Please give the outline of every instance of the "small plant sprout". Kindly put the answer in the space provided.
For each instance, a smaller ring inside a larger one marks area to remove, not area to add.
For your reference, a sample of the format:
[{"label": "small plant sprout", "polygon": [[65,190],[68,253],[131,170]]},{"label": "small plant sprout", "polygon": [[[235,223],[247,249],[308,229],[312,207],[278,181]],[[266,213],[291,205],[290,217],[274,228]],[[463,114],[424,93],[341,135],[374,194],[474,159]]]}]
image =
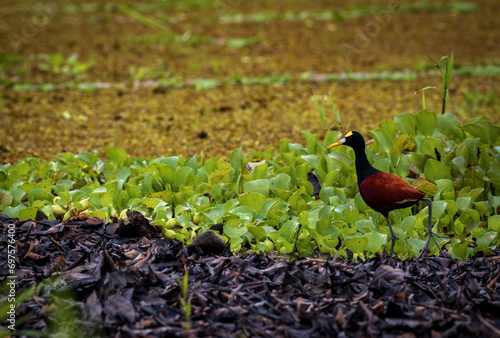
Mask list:
[{"label": "small plant sprout", "polygon": [[176,275],[175,277],[180,287],[181,291],[179,298],[180,307],[183,314],[185,318],[185,322],[183,323],[184,327],[188,333],[188,337],[191,329],[190,320],[192,309],[192,301],[193,293],[188,296],[189,276],[189,272],[188,274],[187,270],[182,279]]},{"label": "small plant sprout", "polygon": [[436,87],[434,86],[427,86],[413,93],[416,94],[419,92],[423,93],[422,94],[422,109],[425,110],[426,110],[425,92],[426,90],[431,89],[436,89]]},{"label": "small plant sprout", "polygon": [[[453,67],[453,51],[450,56],[452,57],[444,56],[440,59],[439,63],[436,63],[429,55],[429,58],[434,64],[441,74],[443,80],[444,88],[443,93],[438,89],[440,91],[442,99],[442,114],[444,114],[446,109],[447,104],[449,99],[449,85],[451,80]],[[444,70],[442,65],[441,65],[444,61]]]},{"label": "small plant sprout", "polygon": [[325,97],[323,95],[321,98],[321,106],[318,99],[318,95],[314,95],[318,111],[322,129],[327,132],[327,129],[325,123],[325,119],[332,124],[328,127],[328,131],[332,129],[333,126],[337,125],[344,135],[345,131],[342,125],[342,123],[339,110],[337,109],[335,105],[332,97],[330,93],[329,93],[328,97],[330,102],[331,107],[336,120],[336,121],[333,120],[327,117],[325,117],[324,110]]}]

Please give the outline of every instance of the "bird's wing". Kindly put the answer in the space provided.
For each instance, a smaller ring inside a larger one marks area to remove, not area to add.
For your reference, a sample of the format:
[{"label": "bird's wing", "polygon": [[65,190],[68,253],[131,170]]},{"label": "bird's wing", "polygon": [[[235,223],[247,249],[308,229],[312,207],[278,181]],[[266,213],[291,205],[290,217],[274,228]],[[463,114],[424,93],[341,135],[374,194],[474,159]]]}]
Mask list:
[{"label": "bird's wing", "polygon": [[383,172],[379,172],[374,174],[373,174],[361,182],[360,190],[364,200],[368,205],[384,203],[385,204],[394,204],[396,208],[396,205],[420,200],[426,195],[412,187],[405,181],[397,176]]}]

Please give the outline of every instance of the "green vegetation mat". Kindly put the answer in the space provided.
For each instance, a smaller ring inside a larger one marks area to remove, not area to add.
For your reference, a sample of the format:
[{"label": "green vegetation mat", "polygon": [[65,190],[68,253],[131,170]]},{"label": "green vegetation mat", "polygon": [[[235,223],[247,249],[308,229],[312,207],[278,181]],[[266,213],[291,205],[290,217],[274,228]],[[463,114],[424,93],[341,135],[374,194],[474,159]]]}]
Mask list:
[{"label": "green vegetation mat", "polygon": [[[104,220],[126,218],[126,210],[138,210],[152,220],[151,224],[159,227],[165,237],[188,243],[200,233],[210,230],[216,224],[224,224],[221,233],[233,251],[293,253],[295,243],[299,255],[307,256],[319,252],[348,258],[348,250],[357,258],[371,257],[387,248],[389,231],[383,217],[366,206],[357,189],[353,150],[347,149],[332,152],[326,147],[342,136],[337,130],[326,133],[324,144],[316,134],[304,132],[305,145],[282,141],[277,152],[273,148],[245,157],[241,148],[233,150],[228,161],[216,157],[206,158],[203,153],[187,158],[176,156],[145,158],[129,157],[122,148],[107,147],[108,160],[100,159],[97,152],[77,154],[62,153],[51,161],[28,158],[11,165],[0,166],[0,211],[13,218],[34,219],[38,217],[59,218],[65,221],[77,218],[97,217]],[[458,259],[481,253],[487,254],[499,246],[500,218],[498,212],[500,204],[500,127],[479,118],[462,125],[452,113],[437,115],[424,109],[415,115],[408,113],[397,115],[394,121],[385,121],[369,133],[375,141],[367,149],[368,156],[376,168],[405,177],[416,187],[432,196],[434,232],[450,236],[436,241]],[[397,238],[395,253],[400,256],[417,255],[427,235],[425,229],[427,209],[419,206],[413,216],[410,207],[390,214]],[[437,254],[439,249],[431,242],[431,252]]]}]

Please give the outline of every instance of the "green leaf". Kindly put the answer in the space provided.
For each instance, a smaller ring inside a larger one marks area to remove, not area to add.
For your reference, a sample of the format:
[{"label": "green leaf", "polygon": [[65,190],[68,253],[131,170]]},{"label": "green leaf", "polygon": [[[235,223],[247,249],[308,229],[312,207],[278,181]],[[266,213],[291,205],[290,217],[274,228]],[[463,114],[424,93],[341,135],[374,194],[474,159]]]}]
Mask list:
[{"label": "green leaf", "polygon": [[262,207],[266,200],[266,196],[260,193],[256,192],[246,192],[248,193],[244,193],[239,196],[238,200],[241,206],[246,206],[253,210],[257,211],[259,214],[261,211]]},{"label": "green leaf", "polygon": [[446,134],[450,133],[452,131],[456,124],[456,116],[453,114],[449,113],[445,113],[438,116],[437,117],[437,128],[441,133]]},{"label": "green leaf", "polygon": [[291,189],[290,188],[291,177],[289,175],[282,173],[281,173],[276,176],[272,178],[269,179],[269,186],[271,190],[271,191],[275,192],[276,189],[287,190]]},{"label": "green leaf", "polygon": [[498,233],[494,231],[490,231],[483,234],[476,239],[477,246],[488,247],[493,240],[498,234]]},{"label": "green leaf", "polygon": [[463,259],[467,259],[469,255],[468,252],[467,247],[468,249],[468,243],[466,242],[462,243],[457,243],[453,245],[452,244],[453,254],[457,257]]},{"label": "green leaf", "polygon": [[478,138],[472,138],[474,139],[469,139],[464,142],[466,151],[465,154],[465,158],[468,163],[471,163],[476,164],[478,158],[477,158],[479,143],[480,139]]},{"label": "green leaf", "polygon": [[389,159],[387,158],[378,160],[374,163],[373,162],[373,167],[374,167],[379,170],[385,172],[391,172],[391,163]]},{"label": "green leaf", "polygon": [[433,133],[437,125],[437,120],[436,115],[434,112],[430,112],[424,109],[417,113],[416,116],[417,130],[421,133],[426,136],[431,136]]},{"label": "green leaf", "polygon": [[18,218],[20,211],[21,210],[25,208],[26,208],[26,206],[21,204],[15,207],[5,207],[4,209],[4,213],[11,218]]},{"label": "green leaf", "polygon": [[464,210],[470,209],[471,205],[471,197],[458,197],[456,201],[458,209],[463,211]]},{"label": "green leaf", "polygon": [[230,156],[230,160],[229,162],[232,168],[233,168],[240,171],[241,172],[243,168],[244,164],[244,161],[242,148],[238,148],[234,150],[233,151]]},{"label": "green leaf", "polygon": [[287,241],[291,243],[295,240],[294,235],[297,229],[299,224],[295,221],[288,221],[283,224],[280,230],[281,231],[282,235]]},{"label": "green leaf", "polygon": [[242,225],[238,226],[226,225],[223,228],[223,232],[228,238],[232,239],[237,237],[241,237],[248,232],[248,228]]},{"label": "green leaf", "polygon": [[493,231],[500,232],[500,215],[493,215],[488,218],[488,230]]},{"label": "green leaf", "polygon": [[447,208],[447,205],[448,203],[444,201],[434,201],[432,204],[432,216],[435,218],[439,218],[443,216]]},{"label": "green leaf", "polygon": [[384,246],[387,241],[388,236],[377,231],[372,231],[365,234],[364,233],[364,237],[368,240],[368,243],[366,247],[366,250],[370,252],[377,252],[381,251],[383,246]]},{"label": "green leaf", "polygon": [[257,180],[246,182],[244,186],[244,192],[256,192],[261,194],[265,196],[265,197],[269,197],[270,184],[269,180],[265,179],[257,179]]},{"label": "green leaf", "polygon": [[486,144],[489,144],[490,140],[489,132],[487,128],[483,125],[479,123],[469,123],[461,127],[463,130],[479,139],[480,139],[480,141]]},{"label": "green leaf", "polygon": [[27,220],[32,219],[30,220],[35,220],[36,216],[38,210],[36,208],[32,207],[27,207],[19,210],[18,216],[19,220]]},{"label": "green leaf", "polygon": [[128,157],[126,151],[123,149],[112,146],[105,149],[111,161],[117,165],[117,167],[121,167]]},{"label": "green leaf", "polygon": [[361,253],[365,251],[368,245],[369,241],[367,237],[353,237],[351,238],[345,239],[343,243],[347,248],[349,250],[354,253]]},{"label": "green leaf", "polygon": [[437,181],[435,180],[444,179],[451,179],[451,177],[450,168],[446,166],[442,163],[438,161],[433,159],[430,159],[426,161],[424,172],[425,178],[434,183]]},{"label": "green leaf", "polygon": [[417,135],[416,134],[416,118],[414,114],[408,113],[401,113],[403,114],[396,115],[394,119],[395,119],[397,126],[400,131],[401,134],[409,134],[413,136]]},{"label": "green leaf", "polygon": [[400,155],[397,162],[396,169],[396,173],[399,177],[403,178],[407,176],[410,172],[411,168],[411,162],[412,156],[410,155]]},{"label": "green leaf", "polygon": [[392,139],[390,135],[386,130],[380,128],[373,131],[368,132],[373,138],[376,142],[379,147],[388,155],[390,154],[392,142]]},{"label": "green leaf", "polygon": [[424,137],[426,138],[423,138],[420,144],[419,150],[420,152],[429,156],[435,159],[437,159],[437,157],[436,150],[439,154],[443,154],[443,141],[439,139],[428,137]]},{"label": "green leaf", "polygon": [[14,199],[12,195],[11,194],[6,192],[0,191],[0,207],[4,207],[9,206],[11,205]]}]

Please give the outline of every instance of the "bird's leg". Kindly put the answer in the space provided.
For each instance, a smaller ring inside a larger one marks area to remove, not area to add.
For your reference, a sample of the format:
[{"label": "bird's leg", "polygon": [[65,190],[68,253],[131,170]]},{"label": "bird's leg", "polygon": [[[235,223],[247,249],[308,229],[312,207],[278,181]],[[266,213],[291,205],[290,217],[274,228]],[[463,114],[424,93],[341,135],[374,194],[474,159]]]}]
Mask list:
[{"label": "bird's leg", "polygon": [[392,257],[395,245],[396,237],[393,230],[389,220],[389,216],[388,215],[386,216],[384,215],[387,221],[391,234],[391,240],[392,242],[391,246],[390,255],[388,256]]},{"label": "bird's leg", "polygon": [[[422,249],[418,257],[417,256],[417,260],[421,258],[427,250],[430,242],[431,237],[432,238],[436,244],[436,246],[440,249],[438,244],[436,240],[433,235],[434,235],[432,231],[432,201],[428,198],[424,198],[423,201],[425,201],[428,205],[428,232],[428,236],[423,248]],[[436,235],[436,236],[440,237],[437,235]]]}]

